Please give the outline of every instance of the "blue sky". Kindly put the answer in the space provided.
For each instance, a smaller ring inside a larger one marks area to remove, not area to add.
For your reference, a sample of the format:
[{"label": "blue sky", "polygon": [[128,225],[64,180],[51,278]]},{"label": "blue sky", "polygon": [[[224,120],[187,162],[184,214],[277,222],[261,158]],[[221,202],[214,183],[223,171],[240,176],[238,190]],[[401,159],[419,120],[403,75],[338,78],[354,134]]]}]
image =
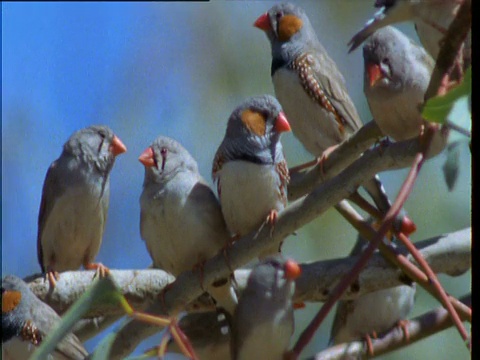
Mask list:
[{"label": "blue sky", "polygon": [[[201,173],[210,182],[209,172],[213,155],[223,136],[227,118],[234,107],[247,96],[273,92],[270,77],[270,52],[266,36],[252,26],[256,18],[275,2],[217,2],[209,3],[110,3],[106,2],[36,3],[2,2],[2,273],[12,273],[23,277],[40,271],[36,251],[37,217],[44,177],[50,163],[59,156],[64,142],[74,131],[92,124],[108,124],[127,146],[128,152],[118,157],[111,174],[111,196],[108,222],[98,260],[113,268],[146,268],[151,261],[139,234],[139,199],[143,178],[143,168],[137,160],[140,153],[160,134],[168,135],[180,141],[197,159]],[[471,171],[469,151],[462,147],[459,183],[453,192],[447,193],[441,170],[445,158],[441,156],[426,163],[406,208],[419,227],[415,240],[445,232],[458,230],[470,224]],[[315,14],[310,19],[324,45],[343,72],[352,98],[365,122],[371,119],[362,90],[362,67],[361,50],[347,55],[347,41],[374,10],[357,2],[302,2],[308,13]],[[298,232],[298,236],[286,242],[284,251],[301,262],[342,256],[348,252],[356,234],[334,211],[330,211]],[[292,166],[311,158],[291,134],[286,134],[283,139],[287,160]],[[395,196],[406,174],[406,169],[380,174],[391,197]],[[318,334],[316,350],[327,344],[328,326]],[[348,21],[340,23],[334,20],[349,11],[353,14]],[[400,29],[414,37],[412,24],[403,24]],[[86,344],[92,350],[95,340]],[[302,312],[299,317],[312,318]],[[332,237],[339,238],[334,242],[327,241]]]}]

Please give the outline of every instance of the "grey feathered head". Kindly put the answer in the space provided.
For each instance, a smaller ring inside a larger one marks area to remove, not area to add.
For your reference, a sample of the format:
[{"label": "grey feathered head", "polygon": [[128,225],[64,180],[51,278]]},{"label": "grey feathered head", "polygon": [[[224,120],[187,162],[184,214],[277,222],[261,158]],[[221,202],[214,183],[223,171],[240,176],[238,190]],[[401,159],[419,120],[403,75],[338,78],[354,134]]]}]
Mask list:
[{"label": "grey feathered head", "polygon": [[225,136],[219,150],[223,152],[224,160],[246,160],[261,164],[272,164],[277,162],[283,160],[282,147],[280,141],[281,132],[290,131],[290,126],[277,99],[270,95],[262,95],[249,98],[239,105],[232,113],[229,118]]},{"label": "grey feathered head", "polygon": [[149,179],[156,182],[165,182],[172,178],[178,171],[187,170],[198,174],[198,167],[196,162],[187,150],[178,142],[171,138],[164,136],[158,136],[150,147],[149,147],[140,155],[139,160],[145,167],[145,180]]}]

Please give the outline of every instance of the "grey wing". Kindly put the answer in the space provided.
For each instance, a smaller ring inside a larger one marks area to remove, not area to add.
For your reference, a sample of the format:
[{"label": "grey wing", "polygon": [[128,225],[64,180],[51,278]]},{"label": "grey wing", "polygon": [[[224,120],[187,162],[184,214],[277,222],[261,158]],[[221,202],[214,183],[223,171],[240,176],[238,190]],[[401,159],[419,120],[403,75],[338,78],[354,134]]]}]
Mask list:
[{"label": "grey wing", "polygon": [[200,177],[198,182],[194,186],[189,195],[189,200],[191,200],[195,208],[200,210],[198,215],[203,223],[207,224],[210,229],[215,229],[217,234],[225,238],[225,242],[228,238],[228,233],[225,221],[221,209],[220,204],[214,193],[202,177]]},{"label": "grey wing", "polygon": [[43,253],[41,239],[42,234],[46,224],[46,222],[54,206],[56,200],[64,193],[65,189],[59,180],[59,168],[58,159],[52,163],[47,172],[43,186],[42,195],[39,212],[38,221],[37,246],[37,252],[38,260],[43,272],[46,270],[43,263]]},{"label": "grey wing", "polygon": [[363,126],[354,104],[353,103],[347,91],[344,78],[338,69],[334,61],[329,57],[324,49],[319,47],[311,57],[314,62],[312,66],[316,78],[332,105],[343,120],[349,134],[350,134]]}]

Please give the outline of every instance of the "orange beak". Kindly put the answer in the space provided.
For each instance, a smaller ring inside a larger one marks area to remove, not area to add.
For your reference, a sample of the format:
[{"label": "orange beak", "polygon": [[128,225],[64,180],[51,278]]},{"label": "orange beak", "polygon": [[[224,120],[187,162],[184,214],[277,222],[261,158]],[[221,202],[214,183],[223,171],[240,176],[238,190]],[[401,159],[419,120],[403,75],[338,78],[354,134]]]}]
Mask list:
[{"label": "orange beak", "polygon": [[126,152],[127,150],[126,146],[123,143],[117,136],[114,136],[112,142],[110,146],[110,152],[115,156],[119,155]]},{"label": "orange beak", "polygon": [[401,230],[404,234],[408,236],[416,231],[416,224],[407,216],[406,215],[403,219],[401,226]]},{"label": "orange beak", "polygon": [[372,87],[376,84],[378,80],[382,78],[382,75],[380,67],[378,64],[370,63],[369,62],[366,66],[366,70],[369,78],[370,86],[371,87]]},{"label": "orange beak", "polygon": [[269,18],[268,13],[266,13],[262,15],[254,22],[254,26],[264,31],[272,30]]},{"label": "orange beak", "polygon": [[298,264],[298,263],[293,260],[290,259],[285,262],[284,268],[285,278],[289,280],[294,280],[298,278],[301,274],[301,268]]},{"label": "orange beak", "polygon": [[149,147],[139,156],[138,160],[146,167],[150,167],[155,166],[154,153],[151,147]]},{"label": "orange beak", "polygon": [[275,125],[274,128],[278,133],[291,131],[291,128],[287,119],[284,113],[282,112],[280,112],[276,119]]}]

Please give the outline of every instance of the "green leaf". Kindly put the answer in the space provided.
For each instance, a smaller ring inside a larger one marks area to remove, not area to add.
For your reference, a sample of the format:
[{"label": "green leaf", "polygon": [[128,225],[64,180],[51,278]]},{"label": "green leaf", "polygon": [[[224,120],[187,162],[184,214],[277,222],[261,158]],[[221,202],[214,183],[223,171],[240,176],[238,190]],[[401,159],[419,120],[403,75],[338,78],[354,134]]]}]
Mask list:
[{"label": "green leaf", "polygon": [[61,321],[42,343],[40,347],[35,351],[30,360],[43,360],[48,358],[58,344],[72,329],[77,322],[94,306],[99,303],[114,302],[120,305],[121,301],[126,301],[118,289],[111,277],[107,276],[108,277],[96,279],[90,287],[71,307],[63,316]]},{"label": "green leaf", "polygon": [[91,358],[93,360],[108,360],[110,355],[111,348],[113,344],[117,334],[117,332],[112,332],[103,338],[97,346]]},{"label": "green leaf", "polygon": [[451,111],[456,101],[471,94],[471,89],[472,85],[471,80],[471,66],[464,74],[464,78],[461,84],[457,86],[444,95],[434,97],[428,100],[423,108],[422,115],[426,120],[442,124],[444,123]]},{"label": "green leaf", "polygon": [[459,147],[460,141],[456,141],[456,142],[449,144],[446,150],[447,154],[447,159],[443,167],[444,177],[449,191],[452,191],[455,185],[458,178],[459,170],[459,161],[460,151]]}]

